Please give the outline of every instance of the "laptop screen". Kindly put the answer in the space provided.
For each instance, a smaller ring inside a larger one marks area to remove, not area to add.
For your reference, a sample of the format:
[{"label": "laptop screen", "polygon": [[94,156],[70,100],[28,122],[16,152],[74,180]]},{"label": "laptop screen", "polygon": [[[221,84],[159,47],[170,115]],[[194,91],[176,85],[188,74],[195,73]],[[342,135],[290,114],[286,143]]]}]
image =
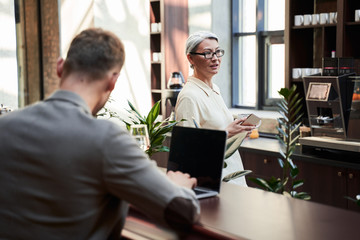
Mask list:
[{"label": "laptop screen", "polygon": [[225,152],[227,135],[226,131],[214,130],[199,128],[194,128],[175,126],[172,132],[169,157],[167,170],[180,171],[185,173],[189,173],[191,177],[197,178],[198,183],[198,187],[208,188],[215,191],[220,191],[221,177]]}]

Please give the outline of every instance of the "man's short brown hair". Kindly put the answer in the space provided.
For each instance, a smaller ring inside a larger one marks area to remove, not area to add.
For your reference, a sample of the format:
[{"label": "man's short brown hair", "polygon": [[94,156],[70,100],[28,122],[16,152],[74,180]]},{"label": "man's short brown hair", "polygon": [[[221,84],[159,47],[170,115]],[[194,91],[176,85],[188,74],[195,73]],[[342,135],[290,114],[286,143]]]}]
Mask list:
[{"label": "man's short brown hair", "polygon": [[120,39],[114,34],[108,31],[106,31],[100,28],[91,28],[83,31],[75,37],[71,43],[63,68],[63,77],[67,77],[70,73],[79,72],[88,75],[89,78],[93,80],[103,78],[106,73],[111,69],[118,66],[121,68],[123,66],[125,55],[124,47]]}]

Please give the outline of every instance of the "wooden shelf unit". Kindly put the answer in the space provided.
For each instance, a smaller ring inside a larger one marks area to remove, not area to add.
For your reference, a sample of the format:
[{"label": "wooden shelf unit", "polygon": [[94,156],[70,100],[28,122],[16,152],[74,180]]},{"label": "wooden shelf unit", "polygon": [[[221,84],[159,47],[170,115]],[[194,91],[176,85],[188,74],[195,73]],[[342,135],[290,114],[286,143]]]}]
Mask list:
[{"label": "wooden shelf unit", "polygon": [[[166,90],[167,82],[170,77],[172,72],[181,71],[185,77],[188,73],[188,65],[185,53],[185,43],[188,36],[188,5],[187,1],[179,0],[150,0],[150,40],[151,62],[151,88],[152,104],[154,104],[161,99],[161,113],[164,118],[170,115],[169,107],[166,106],[166,99],[164,99],[164,91]],[[151,31],[151,23],[158,23],[160,26],[160,31],[154,32]],[[159,59],[153,58],[153,53],[157,53],[160,55]]]},{"label": "wooden shelf unit", "polygon": [[[336,51],[336,57],[353,57],[356,74],[360,74],[360,44],[357,43],[360,38],[360,22],[355,22],[355,10],[360,8],[360,1],[346,0],[295,0],[291,1],[285,1],[285,84],[287,88],[294,84],[297,85],[299,93],[304,97],[304,89],[302,79],[292,79],[292,68],[322,68],[322,58],[331,56],[331,51]],[[333,24],[298,26],[294,26],[294,16],[299,15],[319,13],[329,13],[331,12],[337,12],[337,23]],[[304,106],[303,113],[307,112]],[[305,106],[305,99],[303,105]]]}]

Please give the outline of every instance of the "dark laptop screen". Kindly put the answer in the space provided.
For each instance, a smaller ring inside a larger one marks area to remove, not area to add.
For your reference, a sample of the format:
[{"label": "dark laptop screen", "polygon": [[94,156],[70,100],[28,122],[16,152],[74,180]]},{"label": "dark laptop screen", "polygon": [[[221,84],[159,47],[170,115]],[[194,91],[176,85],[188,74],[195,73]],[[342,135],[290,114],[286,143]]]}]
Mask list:
[{"label": "dark laptop screen", "polygon": [[174,126],[171,139],[169,160],[167,169],[175,171],[178,170],[197,178],[199,187],[205,187],[214,190],[219,190],[221,182],[221,176],[225,151],[227,134],[225,131],[205,129],[201,128],[193,128]]}]

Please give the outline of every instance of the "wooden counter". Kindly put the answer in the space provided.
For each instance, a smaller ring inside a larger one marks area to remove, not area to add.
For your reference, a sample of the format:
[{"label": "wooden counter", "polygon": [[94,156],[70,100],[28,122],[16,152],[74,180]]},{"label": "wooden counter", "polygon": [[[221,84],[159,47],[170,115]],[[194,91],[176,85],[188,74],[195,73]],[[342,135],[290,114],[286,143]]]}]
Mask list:
[{"label": "wooden counter", "polygon": [[[358,153],[354,153],[335,151],[323,149],[313,149],[305,148],[301,146],[297,146],[296,150],[292,156],[293,161],[299,167],[299,174],[298,179],[304,179],[304,185],[296,190],[308,192],[311,196],[311,201],[331,205],[337,207],[354,210],[360,212],[360,207],[353,202],[346,199],[345,196],[354,197],[360,193],[360,157]],[[246,138],[239,149],[245,169],[249,169],[253,171],[252,175],[247,176],[247,178],[252,177],[270,178],[271,176],[280,177],[282,169],[280,167],[277,160],[280,156],[279,152],[280,146],[279,141],[275,139],[265,138],[247,139]],[[258,187],[250,181],[247,180],[248,186]]]},{"label": "wooden counter", "polygon": [[[344,167],[356,169],[360,169],[360,154],[355,152],[339,151],[327,149],[329,150],[322,149],[321,151],[318,147],[316,150],[299,145],[298,145],[292,157],[294,159],[304,161],[329,165],[334,166]],[[277,139],[269,138],[264,138],[252,139],[248,138],[244,140],[239,149],[240,152],[250,152],[262,154],[266,154],[270,156],[274,156],[278,157],[281,155],[279,154],[280,144]]]},{"label": "wooden counter", "polygon": [[360,235],[360,230],[359,226],[360,218],[360,214],[346,210],[302,200],[294,199],[278,194],[272,193],[257,189],[242,187],[228,183],[223,183],[219,196],[211,198],[200,200],[201,208],[201,216],[200,223],[194,227],[192,231],[186,234],[181,236],[170,230],[155,224],[145,217],[140,215],[134,216],[130,215],[127,220],[124,230],[126,237],[138,239],[138,236],[144,239],[262,239],[272,239],[281,240],[302,239],[313,240],[325,239],[329,240],[334,239],[357,239]]}]

